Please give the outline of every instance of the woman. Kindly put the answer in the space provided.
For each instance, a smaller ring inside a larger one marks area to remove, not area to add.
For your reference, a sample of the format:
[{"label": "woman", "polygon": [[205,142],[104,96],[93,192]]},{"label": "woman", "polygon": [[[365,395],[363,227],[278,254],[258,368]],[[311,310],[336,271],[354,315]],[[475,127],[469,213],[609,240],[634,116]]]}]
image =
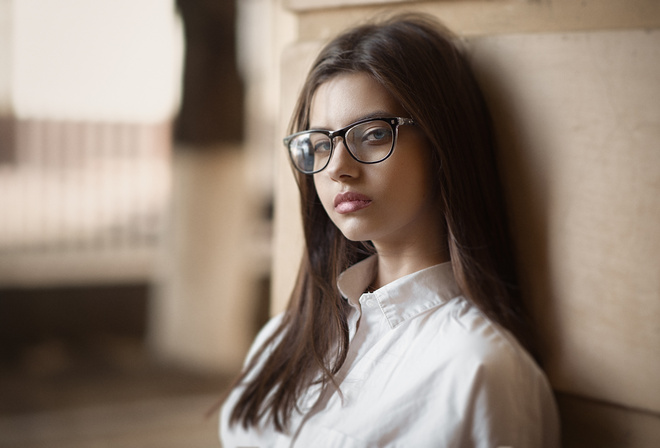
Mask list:
[{"label": "woman", "polygon": [[427,447],[558,447],[557,413],[547,380],[528,352],[532,345],[520,298],[498,175],[488,111],[467,62],[447,32],[427,17],[406,15],[348,30],[323,48],[305,82],[293,116],[291,133],[285,140],[300,188],[306,249],[295,288],[286,311],[269,322],[256,339],[243,372],[222,407],[220,431],[224,446],[364,447],[368,446]]}]

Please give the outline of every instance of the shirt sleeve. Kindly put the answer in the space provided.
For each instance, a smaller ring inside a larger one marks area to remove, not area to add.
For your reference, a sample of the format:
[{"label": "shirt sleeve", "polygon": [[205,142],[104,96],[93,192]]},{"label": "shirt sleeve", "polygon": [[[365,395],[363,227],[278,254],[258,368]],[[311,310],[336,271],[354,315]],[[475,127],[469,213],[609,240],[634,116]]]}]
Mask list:
[{"label": "shirt sleeve", "polygon": [[530,357],[519,348],[504,345],[495,350],[490,350],[473,371],[474,375],[466,423],[470,441],[469,446],[484,448],[502,447],[521,448],[527,447],[554,448],[560,446],[557,415],[551,390],[546,379]]},{"label": "shirt sleeve", "polygon": [[[275,432],[272,427],[264,428],[253,428],[246,430],[239,424],[231,426],[229,424],[230,415],[242,392],[242,386],[240,385],[231,391],[226,401],[222,406],[219,418],[219,437],[223,447],[227,448],[238,447],[253,447],[274,446],[272,441],[282,436]],[[260,331],[256,337],[246,357],[244,364],[244,368],[250,363],[258,351],[277,329],[282,321],[283,313],[272,318]],[[263,442],[267,440],[270,441],[267,445]],[[249,376],[253,376],[255,372],[251,372]]]}]

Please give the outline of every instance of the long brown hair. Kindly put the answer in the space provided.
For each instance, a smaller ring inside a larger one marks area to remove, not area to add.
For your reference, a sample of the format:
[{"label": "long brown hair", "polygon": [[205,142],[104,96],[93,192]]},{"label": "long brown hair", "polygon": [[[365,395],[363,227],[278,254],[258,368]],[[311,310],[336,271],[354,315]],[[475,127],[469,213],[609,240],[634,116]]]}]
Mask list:
[{"label": "long brown hair", "polygon": [[[447,243],[455,276],[465,296],[493,320],[512,332],[524,346],[530,347],[516,275],[515,265],[497,167],[494,141],[489,113],[466,58],[452,35],[430,17],[408,14],[356,27],[340,35],[325,46],[312,66],[296,105],[290,128],[291,133],[308,128],[310,104],[316,88],[340,72],[365,72],[382,84],[409,113],[431,142],[436,184],[428,185],[440,194],[446,225]],[[333,376],[343,364],[348,350],[347,301],[341,298],[335,281],[340,272],[373,252],[372,245],[347,240],[331,221],[323,208],[314,188],[312,176],[298,175],[306,247],[295,287],[280,326],[256,354],[237,382],[245,387],[231,414],[231,424],[242,423],[246,429],[270,420],[280,432],[286,428],[302,394],[313,384],[334,384]]]}]

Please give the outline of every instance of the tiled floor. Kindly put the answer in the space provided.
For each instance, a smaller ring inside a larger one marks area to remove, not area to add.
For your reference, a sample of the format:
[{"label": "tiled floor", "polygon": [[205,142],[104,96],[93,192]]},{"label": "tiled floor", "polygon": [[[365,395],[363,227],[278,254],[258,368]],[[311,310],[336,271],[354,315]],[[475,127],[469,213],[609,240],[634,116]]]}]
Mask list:
[{"label": "tiled floor", "polygon": [[77,346],[56,341],[44,342],[26,348],[10,362],[4,361],[0,370],[0,448],[92,448],[111,447],[132,448],[219,447],[217,432],[217,413],[208,414],[229,382],[232,375],[194,373],[160,365],[151,361],[138,341],[126,339],[89,342]]}]

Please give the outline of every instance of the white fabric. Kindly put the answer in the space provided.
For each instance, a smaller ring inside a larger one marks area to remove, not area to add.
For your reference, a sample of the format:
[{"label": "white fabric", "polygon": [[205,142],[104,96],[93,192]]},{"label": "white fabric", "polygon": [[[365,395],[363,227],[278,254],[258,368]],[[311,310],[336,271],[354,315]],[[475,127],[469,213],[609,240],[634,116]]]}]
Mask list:
[{"label": "white fabric", "polygon": [[[220,433],[224,448],[243,447],[338,447],[520,447],[547,448],[559,446],[559,426],[553,395],[545,376],[526,352],[506,330],[488,320],[481,312],[462,297],[454,279],[450,263],[434,266],[399,279],[372,293],[362,293],[372,280],[377,260],[373,256],[344,272],[339,280],[340,289],[354,309],[349,319],[350,344],[347,358],[337,377],[342,394],[331,388],[309,391],[301,401],[302,414],[295,413],[290,433],[281,435],[268,426],[246,431],[239,425],[228,428],[228,416],[240,393],[240,388],[233,391],[222,409]],[[252,354],[277,327],[281,317],[275,317],[262,331],[253,345]]]}]

